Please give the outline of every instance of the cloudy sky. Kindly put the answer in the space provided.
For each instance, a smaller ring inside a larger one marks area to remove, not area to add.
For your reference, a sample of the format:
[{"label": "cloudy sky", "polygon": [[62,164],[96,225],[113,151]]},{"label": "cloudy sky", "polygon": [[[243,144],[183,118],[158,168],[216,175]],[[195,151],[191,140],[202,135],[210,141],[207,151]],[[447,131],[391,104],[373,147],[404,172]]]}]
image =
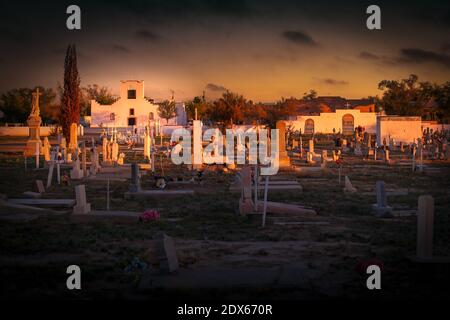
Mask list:
[{"label": "cloudy sky", "polygon": [[[316,89],[320,95],[338,95],[355,98],[378,94],[377,83],[383,79],[401,79],[414,72],[423,80],[442,82],[450,79],[450,5],[448,1],[369,1],[205,0],[49,1],[2,1],[0,5],[0,73],[0,92],[17,87],[40,85],[53,88],[62,81],[64,56],[68,44],[76,43],[78,54],[78,67],[83,85],[96,83],[110,87],[114,93],[118,93],[119,80],[130,79],[145,80],[146,95],[156,99],[170,98],[172,89],[177,100],[187,99],[206,91],[207,97],[215,97],[227,89],[240,93],[256,101],[274,101],[283,97],[298,96],[310,89]],[[371,31],[366,28],[366,7],[371,4],[379,4],[382,12],[382,30]],[[81,7],[82,27],[81,31],[69,31],[66,27],[66,9],[72,3]]]}]

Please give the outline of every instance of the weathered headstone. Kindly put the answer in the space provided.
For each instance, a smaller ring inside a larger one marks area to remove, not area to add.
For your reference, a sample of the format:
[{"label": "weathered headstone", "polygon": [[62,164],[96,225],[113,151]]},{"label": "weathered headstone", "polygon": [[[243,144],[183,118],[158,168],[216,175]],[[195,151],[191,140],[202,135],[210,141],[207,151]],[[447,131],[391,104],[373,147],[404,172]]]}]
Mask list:
[{"label": "weathered headstone", "polygon": [[86,196],[85,185],[77,185],[76,187],[75,185],[76,200],[76,204],[73,208],[73,213],[76,214],[86,214],[90,212],[91,211],[91,207],[90,203],[87,203]]},{"label": "weathered headstone", "polygon": [[56,158],[57,156],[55,151],[52,151],[51,154],[51,162],[49,168],[47,180],[47,184],[46,186],[48,189],[51,185],[52,180],[53,176],[54,166],[55,166]]},{"label": "weathered headstone", "polygon": [[433,255],[433,244],[434,204],[434,200],[432,196],[428,195],[421,195],[418,200],[417,229],[417,258],[431,258]]},{"label": "weathered headstone", "polygon": [[137,192],[141,191],[140,182],[139,171],[139,167],[137,163],[132,163],[131,168],[131,181],[130,186],[129,188],[130,192]]},{"label": "weathered headstone", "polygon": [[161,272],[166,273],[171,273],[175,272],[179,269],[179,265],[174,244],[172,238],[163,233],[155,237],[155,248],[157,258],[159,262],[159,268]]},{"label": "weathered headstone", "polygon": [[357,192],[357,189],[354,187],[353,186],[349,178],[347,177],[349,176],[345,176],[345,184],[344,191],[346,192],[353,193]]},{"label": "weathered headstone", "polygon": [[252,199],[252,186],[251,171],[250,167],[246,166],[244,166],[241,171],[241,178],[242,188],[241,197],[239,201],[239,210],[240,214],[248,214],[253,212],[254,206]]},{"label": "weathered headstone", "polygon": [[43,194],[41,193],[45,193],[45,188],[42,180],[37,180],[35,181],[36,185],[36,188],[38,192],[38,193]]},{"label": "weathered headstone", "polygon": [[74,180],[78,179],[82,179],[83,177],[83,172],[80,168],[80,161],[81,160],[77,159],[72,163],[72,169],[70,173],[70,178]]},{"label": "weathered headstone", "polygon": [[327,150],[322,150],[321,166],[323,168],[325,168],[327,164],[328,159]]},{"label": "weathered headstone", "polygon": [[382,217],[389,215],[392,211],[392,209],[387,203],[387,196],[385,188],[385,184],[384,181],[377,181],[376,184],[376,191],[377,203],[371,206],[373,210],[377,216]]}]

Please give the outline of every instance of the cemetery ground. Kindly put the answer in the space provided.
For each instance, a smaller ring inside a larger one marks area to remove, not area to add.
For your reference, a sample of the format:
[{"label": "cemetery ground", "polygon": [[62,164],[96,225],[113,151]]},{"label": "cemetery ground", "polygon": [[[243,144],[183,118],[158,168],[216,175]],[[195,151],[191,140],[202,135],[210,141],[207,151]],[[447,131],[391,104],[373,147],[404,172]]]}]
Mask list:
[{"label": "cemetery ground", "polygon": [[[210,166],[205,170],[202,185],[196,184],[190,187],[196,192],[192,195],[126,200],[123,195],[129,189],[129,181],[110,181],[110,209],[142,212],[146,209],[157,209],[162,216],[159,220],[148,222],[119,218],[75,215],[68,209],[37,211],[0,206],[0,276],[2,298],[88,298],[163,299],[171,297],[190,298],[316,299],[339,298],[365,299],[444,298],[450,296],[450,265],[413,263],[407,258],[416,252],[417,204],[419,195],[431,194],[435,200],[434,255],[450,257],[450,184],[448,163],[436,161],[429,173],[412,173],[410,166],[384,164],[344,155],[341,184],[339,186],[337,166],[331,163],[326,171],[307,174],[291,171],[280,171],[276,178],[299,181],[304,190],[269,191],[269,200],[305,205],[316,210],[317,216],[306,218],[268,216],[267,226],[262,229],[260,221],[242,216],[238,213],[239,192],[230,192],[229,187],[235,178],[235,171],[222,172],[221,167]],[[150,247],[151,240],[160,231],[174,238],[180,271],[170,277],[188,277],[187,272],[197,270],[207,276],[208,270],[242,270],[243,274],[261,274],[261,285],[239,288],[227,287],[226,273],[216,288],[185,287],[143,288],[142,283],[147,273],[156,268]],[[36,178],[46,181],[48,169],[34,169],[34,159],[29,158],[28,171],[24,170],[23,156],[17,153],[1,153],[0,158],[0,191],[2,197],[17,198],[25,191],[32,191]],[[53,184],[42,197],[75,199],[74,186],[85,183],[87,200],[95,210],[106,210],[106,181],[80,181],[70,181],[70,186]],[[377,218],[370,207],[376,202],[375,185],[378,180],[385,180],[390,205],[398,215],[390,218]],[[382,264],[382,290],[367,290],[365,265]],[[82,273],[82,290],[69,291],[66,287],[66,268],[73,264],[80,266]],[[165,175],[190,179],[193,174],[183,166],[175,166],[166,158],[162,160]],[[281,270],[288,279],[277,281],[263,276],[267,270]],[[149,172],[141,178],[142,189],[150,189],[155,183]],[[351,194],[343,191],[345,174],[359,192]],[[126,162],[144,162],[141,155],[127,154]],[[147,269],[132,268],[133,261],[145,262]],[[169,184],[168,189],[183,188]],[[158,163],[157,172],[162,173]]]}]

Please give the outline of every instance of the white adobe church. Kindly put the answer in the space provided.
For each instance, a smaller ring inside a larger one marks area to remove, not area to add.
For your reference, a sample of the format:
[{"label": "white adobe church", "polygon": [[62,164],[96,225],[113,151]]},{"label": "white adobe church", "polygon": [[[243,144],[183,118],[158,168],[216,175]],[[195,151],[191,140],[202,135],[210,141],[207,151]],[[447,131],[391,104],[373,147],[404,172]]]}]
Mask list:
[{"label": "white adobe church", "polygon": [[151,102],[144,97],[144,80],[122,80],[120,83],[120,97],[117,101],[110,105],[102,105],[91,99],[91,127],[125,127],[142,128],[149,124],[150,121],[159,121],[161,125],[178,126],[185,126],[187,123],[187,116],[185,110],[185,106],[183,102],[176,102],[177,112],[177,116],[170,119],[166,124],[166,120],[159,117],[158,110],[158,105]]}]

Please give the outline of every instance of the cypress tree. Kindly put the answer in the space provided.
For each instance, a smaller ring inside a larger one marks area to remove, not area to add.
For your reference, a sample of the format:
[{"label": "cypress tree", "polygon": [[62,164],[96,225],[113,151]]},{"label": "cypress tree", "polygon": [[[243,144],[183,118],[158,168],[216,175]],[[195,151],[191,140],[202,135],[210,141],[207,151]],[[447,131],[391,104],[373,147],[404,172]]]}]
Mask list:
[{"label": "cypress tree", "polygon": [[80,78],[78,72],[77,65],[76,50],[75,45],[69,45],[67,49],[64,66],[64,81],[63,92],[61,98],[61,106],[60,123],[63,133],[66,138],[67,142],[70,142],[70,125],[73,123],[79,123],[80,113]]}]

